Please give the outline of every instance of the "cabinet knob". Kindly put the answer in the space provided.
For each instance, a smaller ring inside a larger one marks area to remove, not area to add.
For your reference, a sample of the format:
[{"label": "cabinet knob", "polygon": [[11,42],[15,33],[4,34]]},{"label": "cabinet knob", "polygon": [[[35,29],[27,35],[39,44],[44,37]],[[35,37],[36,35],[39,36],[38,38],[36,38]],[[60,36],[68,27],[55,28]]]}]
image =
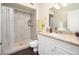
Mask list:
[{"label": "cabinet knob", "polygon": [[51,51],[53,51],[57,48],[55,47],[51,49],[53,50]]},{"label": "cabinet knob", "polygon": [[51,50],[54,51],[54,49]]},{"label": "cabinet knob", "polygon": [[51,53],[52,51],[52,55],[53,55],[54,49],[52,49]]}]

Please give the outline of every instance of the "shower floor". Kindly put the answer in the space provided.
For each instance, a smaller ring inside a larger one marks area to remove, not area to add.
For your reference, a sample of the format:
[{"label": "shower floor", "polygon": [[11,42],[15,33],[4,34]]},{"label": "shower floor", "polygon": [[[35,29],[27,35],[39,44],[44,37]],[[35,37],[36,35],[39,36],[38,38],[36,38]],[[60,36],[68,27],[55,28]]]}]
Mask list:
[{"label": "shower floor", "polygon": [[[32,48],[29,47],[29,43],[30,41],[29,39],[28,43],[25,41],[21,41],[16,43],[16,48],[15,52],[10,54],[11,55],[39,55],[38,52],[34,53]],[[25,44],[26,43],[28,44]]]},{"label": "shower floor", "polygon": [[[27,41],[22,41],[16,42],[16,45],[15,52],[9,55],[38,55],[38,52],[34,53],[32,49],[32,48],[29,47],[30,38],[29,41],[25,42]],[[26,43],[27,43],[27,44],[26,45]]]},{"label": "shower floor", "polygon": [[29,41],[25,42],[27,41],[20,41],[15,43],[14,51],[11,53],[9,54],[15,53],[13,52],[17,52],[24,49],[27,49],[29,46],[30,38]]}]

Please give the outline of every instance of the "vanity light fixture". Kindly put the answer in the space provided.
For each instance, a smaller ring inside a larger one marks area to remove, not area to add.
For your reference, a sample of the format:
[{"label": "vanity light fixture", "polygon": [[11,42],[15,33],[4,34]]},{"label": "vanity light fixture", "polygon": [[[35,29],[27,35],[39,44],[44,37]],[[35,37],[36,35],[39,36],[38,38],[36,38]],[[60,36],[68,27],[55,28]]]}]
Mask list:
[{"label": "vanity light fixture", "polygon": [[69,4],[65,3],[61,3],[62,6],[67,6]]},{"label": "vanity light fixture", "polygon": [[65,6],[64,7],[68,5],[67,3],[62,3],[58,4],[54,4],[54,8],[56,9],[60,9],[61,6]]},{"label": "vanity light fixture", "polygon": [[59,9],[60,9],[60,7],[57,3],[56,5],[55,3],[54,8]]}]

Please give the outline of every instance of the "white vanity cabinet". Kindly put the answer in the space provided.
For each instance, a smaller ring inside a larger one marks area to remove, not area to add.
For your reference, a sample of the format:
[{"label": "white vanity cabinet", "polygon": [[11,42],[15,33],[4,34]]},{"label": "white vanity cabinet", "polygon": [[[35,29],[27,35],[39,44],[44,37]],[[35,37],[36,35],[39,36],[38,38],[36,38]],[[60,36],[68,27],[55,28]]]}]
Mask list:
[{"label": "white vanity cabinet", "polygon": [[50,43],[55,45],[57,47],[65,51],[66,53],[67,51],[67,55],[79,55],[79,46],[66,42],[59,40],[61,39],[55,39],[57,38],[54,39],[50,38],[52,39],[47,41],[50,41]]},{"label": "white vanity cabinet", "polygon": [[55,46],[53,43],[51,44],[50,40],[54,39],[52,37],[52,39],[49,37],[44,36],[40,35],[38,36],[39,40],[38,38],[39,42],[39,46],[38,51],[40,55],[59,55],[68,54],[61,49]]},{"label": "white vanity cabinet", "polygon": [[79,54],[79,47],[68,43],[66,42],[61,41],[55,38],[51,38],[47,36],[42,35],[38,35],[39,44],[38,45],[38,51],[40,55],[70,55]]}]

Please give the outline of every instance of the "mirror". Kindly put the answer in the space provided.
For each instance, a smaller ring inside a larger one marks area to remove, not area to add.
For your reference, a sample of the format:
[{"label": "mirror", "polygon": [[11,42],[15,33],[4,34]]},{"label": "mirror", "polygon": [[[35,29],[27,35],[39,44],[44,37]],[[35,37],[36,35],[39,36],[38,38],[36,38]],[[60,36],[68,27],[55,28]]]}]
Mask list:
[{"label": "mirror", "polygon": [[[55,4],[54,6],[49,9],[49,27],[52,27],[53,30],[57,29],[57,31],[61,31],[74,32],[72,33],[77,32],[79,32],[79,3],[70,3],[66,5],[64,5],[57,3],[56,5],[60,6],[58,7],[60,8],[56,8]],[[53,15],[52,20],[50,14]],[[51,20],[50,21],[50,19],[51,19]],[[51,26],[51,24],[52,24],[52,25]]]},{"label": "mirror", "polygon": [[49,27],[53,27],[53,15],[51,14],[49,14]]}]

